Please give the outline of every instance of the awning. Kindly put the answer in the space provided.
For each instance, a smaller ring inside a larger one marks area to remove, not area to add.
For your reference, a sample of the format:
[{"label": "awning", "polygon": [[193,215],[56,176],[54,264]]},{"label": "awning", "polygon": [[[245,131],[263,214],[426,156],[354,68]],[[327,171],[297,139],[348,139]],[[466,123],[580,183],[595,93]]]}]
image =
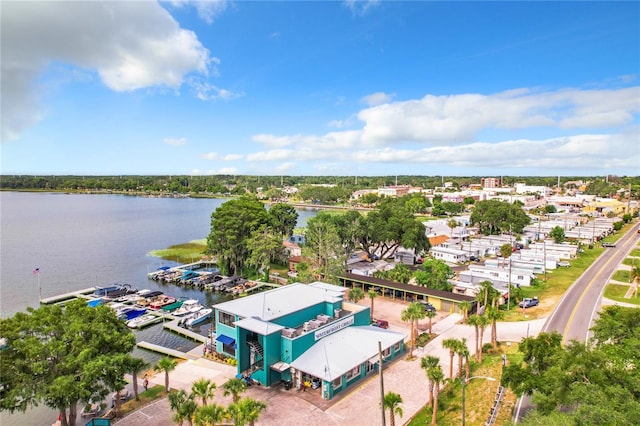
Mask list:
[{"label": "awning", "polygon": [[235,339],[232,338],[224,335],[218,335],[216,338],[216,340],[224,344],[225,345],[231,345],[235,343]]},{"label": "awning", "polygon": [[274,364],[270,366],[270,368],[276,371],[281,373],[288,370],[290,367],[291,366],[287,363],[280,361],[281,362],[274,363]]}]

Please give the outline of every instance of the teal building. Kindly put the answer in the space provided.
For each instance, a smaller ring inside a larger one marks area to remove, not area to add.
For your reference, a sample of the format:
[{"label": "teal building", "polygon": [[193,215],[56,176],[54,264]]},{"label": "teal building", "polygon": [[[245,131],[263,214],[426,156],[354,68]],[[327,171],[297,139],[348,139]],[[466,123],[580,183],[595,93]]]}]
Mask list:
[{"label": "teal building", "polygon": [[370,325],[370,308],[345,300],[346,288],[320,282],[309,284],[291,284],[268,291],[221,303],[213,306],[216,335],[215,343],[217,351],[237,360],[237,374],[244,376],[249,375],[267,387],[283,381],[297,386],[304,383],[310,384],[314,389],[320,389],[323,399],[329,399],[379,369],[379,346],[381,346],[384,364],[404,353],[404,334],[376,327]]}]

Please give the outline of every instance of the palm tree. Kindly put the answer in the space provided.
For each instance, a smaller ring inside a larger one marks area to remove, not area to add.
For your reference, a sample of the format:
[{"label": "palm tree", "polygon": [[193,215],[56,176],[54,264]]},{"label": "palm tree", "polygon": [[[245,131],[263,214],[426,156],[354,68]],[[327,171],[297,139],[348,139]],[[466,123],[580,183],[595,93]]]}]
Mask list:
[{"label": "palm tree", "polygon": [[234,426],[243,426],[247,424],[253,426],[256,420],[259,418],[260,414],[268,405],[264,402],[247,397],[239,400],[235,403],[230,404],[227,409],[228,414],[234,422]]},{"label": "palm tree", "polygon": [[214,404],[199,407],[194,415],[194,424],[197,426],[214,426],[220,423],[224,420],[226,416],[226,412],[224,407],[218,405],[214,403]]},{"label": "palm tree", "polygon": [[458,344],[456,346],[455,351],[458,357],[458,365],[459,369],[458,372],[458,376],[463,376],[463,363],[466,359],[468,365],[469,350],[468,350],[466,338],[461,338],[463,339],[458,340]]},{"label": "palm tree", "polygon": [[355,288],[351,288],[348,292],[348,299],[352,301],[353,303],[357,303],[365,297],[362,289],[358,287],[353,287]]},{"label": "palm tree", "polygon": [[463,313],[463,319],[464,323],[466,323],[468,318],[468,313],[471,308],[471,302],[467,301],[463,301],[459,303],[459,308]]},{"label": "palm tree", "polygon": [[436,312],[432,310],[425,310],[425,316],[429,319],[428,326],[428,331],[431,336],[432,333],[432,319],[436,316]]},{"label": "palm tree", "polygon": [[202,378],[192,383],[192,395],[202,398],[202,405],[205,406],[207,405],[207,399],[213,398],[216,388],[216,384],[208,379]]},{"label": "palm tree", "polygon": [[456,220],[452,218],[448,220],[447,225],[450,229],[450,236],[452,239],[452,233],[454,228],[458,226],[458,224]]},{"label": "palm tree", "polygon": [[488,305],[494,306],[500,297],[500,293],[495,289],[490,281],[487,280],[480,282],[481,290],[476,297],[477,303],[482,303],[485,311]]},{"label": "palm tree", "polygon": [[378,293],[374,290],[372,289],[368,291],[368,295],[370,299],[371,304],[370,315],[370,321],[373,322],[374,314],[374,300],[378,295]]},{"label": "palm tree", "polygon": [[460,341],[454,338],[443,339],[442,344],[443,348],[448,349],[449,349],[450,362],[449,369],[449,378],[452,379],[453,377],[453,363],[455,354],[456,346],[460,344]]},{"label": "palm tree", "polygon": [[631,270],[630,273],[630,277],[633,282],[634,296],[636,299],[638,296],[638,286],[640,279],[640,265],[636,266],[634,265]]},{"label": "palm tree", "polygon": [[390,426],[395,426],[395,415],[402,417],[403,415],[403,411],[400,405],[403,401],[401,396],[393,392],[388,392],[384,395],[383,404],[384,408],[389,410],[390,420]]},{"label": "palm tree", "polygon": [[437,418],[438,402],[440,389],[440,385],[444,379],[444,374],[440,366],[438,365],[432,368],[428,371],[428,376],[433,385],[434,390],[433,397],[432,405],[433,409],[432,420],[431,424],[436,425],[437,423]]},{"label": "palm tree", "polygon": [[406,309],[401,312],[401,321],[409,323],[411,328],[410,339],[410,352],[409,357],[412,358],[413,356],[413,350],[415,342],[415,328],[414,324],[421,319],[425,318],[425,310],[422,304],[418,302],[412,302]]},{"label": "palm tree", "polygon": [[479,326],[481,321],[482,316],[476,314],[471,316],[468,319],[468,324],[473,326],[475,330],[475,356],[477,360],[478,358],[479,346]]},{"label": "palm tree", "polygon": [[476,340],[475,351],[475,356],[477,361],[480,362],[482,361],[482,353],[483,339],[484,331],[489,324],[489,320],[487,316],[481,315],[472,315],[469,319],[469,324],[473,325],[475,329]]},{"label": "palm tree", "polygon": [[158,361],[158,364],[153,369],[157,371],[161,371],[165,373],[165,392],[168,393],[170,388],[169,387],[169,372],[175,369],[177,365],[177,361],[167,357],[164,357]]},{"label": "palm tree", "polygon": [[496,308],[490,308],[486,314],[489,321],[491,321],[491,342],[494,348],[497,348],[497,321],[504,319],[504,312]]},{"label": "palm tree", "polygon": [[421,367],[425,372],[429,381],[428,390],[429,388],[429,402],[433,403],[434,387],[434,382],[430,380],[429,371],[439,365],[439,357],[429,355],[421,358]]},{"label": "palm tree", "polygon": [[191,424],[195,413],[197,409],[197,405],[193,399],[193,395],[187,395],[183,389],[177,392],[172,392],[168,394],[170,409],[175,412],[172,419],[181,426],[186,419]]},{"label": "palm tree", "polygon": [[129,371],[132,375],[133,388],[134,392],[135,400],[139,402],[138,382],[138,378],[137,380],[138,373],[149,367],[149,365],[144,359],[140,358],[131,358],[129,364]]},{"label": "palm tree", "polygon": [[225,396],[232,395],[233,403],[237,403],[239,399],[239,395],[246,390],[246,383],[242,379],[238,378],[232,378],[223,384],[223,395]]}]

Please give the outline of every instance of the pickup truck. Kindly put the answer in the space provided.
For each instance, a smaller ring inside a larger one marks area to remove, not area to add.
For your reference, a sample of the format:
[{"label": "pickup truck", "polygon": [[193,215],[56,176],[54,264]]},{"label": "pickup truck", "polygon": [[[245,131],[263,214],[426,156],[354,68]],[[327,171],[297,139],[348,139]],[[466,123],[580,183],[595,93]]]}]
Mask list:
[{"label": "pickup truck", "polygon": [[532,298],[526,298],[522,300],[518,305],[522,308],[527,308],[536,306],[539,304],[539,300],[537,296]]},{"label": "pickup truck", "polygon": [[617,247],[616,246],[616,244],[614,243],[603,242],[602,245],[602,247],[613,248]]}]

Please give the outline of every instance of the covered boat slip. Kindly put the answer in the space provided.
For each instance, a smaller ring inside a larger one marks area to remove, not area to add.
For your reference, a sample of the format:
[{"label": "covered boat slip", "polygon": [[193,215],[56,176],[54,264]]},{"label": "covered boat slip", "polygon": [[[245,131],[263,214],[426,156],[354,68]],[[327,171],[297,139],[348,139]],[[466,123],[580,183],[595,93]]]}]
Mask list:
[{"label": "covered boat slip", "polygon": [[415,285],[405,284],[373,277],[358,275],[349,273],[345,273],[337,277],[342,285],[346,287],[360,287],[366,293],[370,290],[376,291],[384,297],[407,302],[416,301],[422,301],[431,303],[437,310],[452,313],[460,313],[459,304],[466,301],[472,304],[471,312],[475,311],[475,300],[473,297],[454,293]]}]

